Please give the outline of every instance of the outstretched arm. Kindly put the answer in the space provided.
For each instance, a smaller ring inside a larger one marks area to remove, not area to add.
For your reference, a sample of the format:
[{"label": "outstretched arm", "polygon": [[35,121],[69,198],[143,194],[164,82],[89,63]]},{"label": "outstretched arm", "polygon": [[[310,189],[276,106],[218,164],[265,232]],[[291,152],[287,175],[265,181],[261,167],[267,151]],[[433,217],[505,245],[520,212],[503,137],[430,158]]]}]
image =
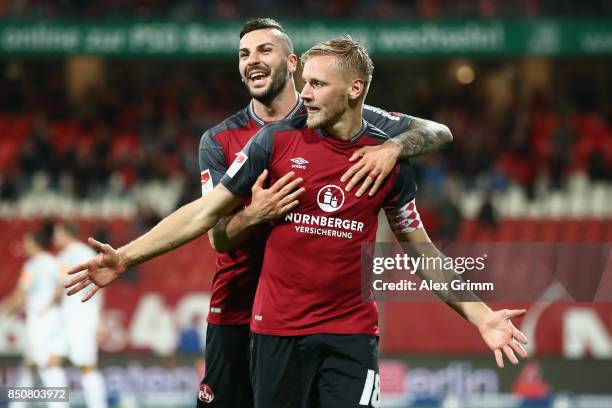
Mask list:
[{"label": "outstretched arm", "polygon": [[349,160],[353,162],[360,158],[341,178],[342,182],[349,181],[345,189],[350,192],[362,179],[363,182],[356,194],[358,197],[362,195],[370,188],[369,195],[373,196],[396,164],[397,160],[435,152],[453,141],[453,137],[448,127],[442,124],[425,119],[412,117],[407,129],[401,133],[389,139],[381,145],[364,147],[356,151]]},{"label": "outstretched arm", "polygon": [[[514,326],[511,319],[525,314],[526,310],[510,310],[506,309],[495,311],[491,309],[473,293],[462,292],[461,300],[453,300],[460,298],[451,288],[441,293],[435,292],[449,306],[478,329],[481,336],[489,348],[494,352],[495,360],[500,368],[504,368],[503,353],[512,364],[519,364],[515,352],[525,359],[527,353],[521,344],[528,344],[525,335]],[[416,252],[430,258],[445,257],[430,240],[425,229],[421,227],[409,232],[403,232],[398,228],[394,228],[394,232],[399,242],[409,242]],[[453,272],[443,271],[422,269],[417,272],[422,279],[431,279],[436,282],[448,282],[452,277],[456,279],[461,276]],[[390,223],[395,223],[398,219],[389,219]]]},{"label": "outstretched arm", "polygon": [[437,287],[444,290],[435,290],[435,294],[463,317],[477,327],[483,339],[493,352],[498,365],[503,368],[502,352],[514,364],[518,364],[514,351],[524,358],[527,354],[520,343],[526,344],[527,340],[522,332],[516,329],[510,319],[524,314],[526,310],[507,310],[493,311],[485,304],[471,291],[458,291],[450,282],[461,279],[461,275],[446,266],[445,255],[441,253],[431,241],[421,222],[414,197],[416,190],[416,184],[411,166],[406,163],[400,163],[395,180],[384,207],[390,226],[399,242],[408,242],[416,254],[416,258],[425,259],[417,264],[420,268],[417,272],[421,278],[437,283]]},{"label": "outstretched arm", "polygon": [[25,293],[23,289],[18,285],[10,294],[7,298],[0,303],[0,316],[5,315],[12,314],[16,312],[23,305],[25,298]]},{"label": "outstretched arm", "polygon": [[10,294],[0,304],[0,316],[14,313],[24,305],[26,296],[27,289],[31,283],[31,276],[24,266],[19,276],[17,284]]},{"label": "outstretched arm", "polygon": [[[273,127],[265,126],[256,133],[243,150],[239,152],[218,185],[203,197],[180,208],[165,218],[147,233],[117,250],[106,244],[99,243],[93,239],[89,240],[90,244],[100,252],[95,258],[70,270],[69,274],[81,273],[64,285],[70,288],[69,295],[78,292],[94,282],[94,287],[81,299],[85,301],[92,297],[99,289],[111,283],[130,266],[136,265],[184,244],[209,231],[224,216],[228,214],[238,206],[256,181],[257,177],[269,164],[275,132]],[[210,175],[208,170],[202,170],[203,192],[211,187],[207,182]]]},{"label": "outstretched arm", "polygon": [[298,198],[305,190],[299,186],[303,180],[302,178],[293,179],[295,172],[290,172],[278,180],[268,189],[264,189],[264,183],[268,175],[268,170],[264,170],[251,189],[251,203],[239,212],[222,218],[209,233],[209,239],[214,249],[218,252],[226,252],[236,247],[243,242],[245,238],[251,234],[254,226],[279,218],[298,205]]},{"label": "outstretched arm", "polygon": [[99,253],[94,259],[70,269],[69,274],[79,274],[65,284],[65,288],[71,288],[67,294],[71,295],[94,283],[94,287],[84,296],[83,301],[89,300],[101,287],[107,286],[128,268],[172,250],[194,239],[210,230],[222,216],[229,212],[242,202],[241,198],[233,194],[224,185],[218,185],[211,193],[180,208],[165,218],[148,232],[126,245],[116,250],[107,244],[100,243],[90,238],[89,242]]}]

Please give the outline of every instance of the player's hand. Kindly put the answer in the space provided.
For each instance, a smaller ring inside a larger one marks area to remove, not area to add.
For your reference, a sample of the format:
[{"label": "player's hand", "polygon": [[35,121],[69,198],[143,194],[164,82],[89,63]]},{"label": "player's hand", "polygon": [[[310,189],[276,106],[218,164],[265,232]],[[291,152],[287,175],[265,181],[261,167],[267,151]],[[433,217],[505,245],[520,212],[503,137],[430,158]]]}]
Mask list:
[{"label": "player's hand", "polygon": [[395,143],[386,141],[384,144],[377,146],[365,146],[354,152],[349,161],[353,162],[360,158],[360,160],[356,163],[341,177],[341,181],[345,182],[350,179],[349,183],[345,186],[346,191],[350,191],[363,179],[363,183],[355,195],[360,198],[370,187],[369,196],[373,196],[382,184],[385,178],[389,175],[396,163],[400,155],[401,151],[400,147]]},{"label": "player's hand", "polygon": [[298,197],[304,193],[305,189],[298,186],[303,182],[302,178],[293,179],[295,172],[289,172],[278,180],[268,189],[264,189],[264,183],[268,175],[268,170],[264,170],[258,178],[252,188],[252,197],[250,205],[245,210],[245,214],[252,219],[255,224],[260,223],[276,219],[281,217],[299,204]]},{"label": "player's hand", "polygon": [[524,315],[527,310],[512,310],[505,309],[497,311],[492,311],[484,316],[477,324],[478,329],[485,342],[494,353],[497,364],[500,368],[504,368],[503,354],[505,354],[507,359],[513,364],[517,365],[519,362],[514,352],[523,358],[527,358],[527,353],[522,345],[528,342],[526,336],[514,326],[510,319]]},{"label": "player's hand", "polygon": [[90,237],[87,242],[100,253],[87,262],[74,267],[67,272],[70,276],[76,274],[74,278],[65,283],[64,287],[69,289],[67,295],[72,295],[87,287],[93,283],[94,285],[81,300],[85,302],[95,295],[99,289],[108,285],[127,269],[127,263],[125,257],[109,245],[101,243]]}]

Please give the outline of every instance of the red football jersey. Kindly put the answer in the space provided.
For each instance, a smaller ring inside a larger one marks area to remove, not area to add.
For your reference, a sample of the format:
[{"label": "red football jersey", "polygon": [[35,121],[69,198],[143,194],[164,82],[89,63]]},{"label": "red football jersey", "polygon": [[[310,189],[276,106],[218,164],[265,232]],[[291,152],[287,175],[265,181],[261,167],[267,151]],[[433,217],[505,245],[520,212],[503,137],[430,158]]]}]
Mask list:
[{"label": "red football jersey", "polygon": [[[353,152],[363,146],[380,144],[388,138],[386,134],[364,120],[362,130],[348,142],[326,135],[323,130],[306,128],[306,115],[264,126],[245,148],[239,164],[233,165],[221,181],[234,194],[248,196],[252,185],[263,170],[269,168],[272,183],[291,170],[304,179],[302,185],[307,190],[299,199],[300,205],[272,228],[268,237],[260,279],[255,298],[251,326],[253,332],[272,335],[291,336],[321,333],[378,335],[378,310],[372,295],[366,302],[362,300],[360,264],[361,243],[375,242],[379,210],[384,208],[395,215],[404,213],[414,198],[416,186],[410,164],[406,162],[397,166],[374,197],[356,197],[354,192],[346,193],[339,177],[347,170],[347,161]],[[397,227],[402,228],[405,221],[400,215]]]},{"label": "red football jersey", "polygon": [[[262,226],[238,248],[223,254],[219,254],[216,259],[216,269],[213,282],[208,323],[228,325],[249,324],[251,317],[251,311],[263,258],[267,232],[267,226]],[[200,141],[199,159],[203,196],[209,192],[218,184],[230,165],[256,132],[264,126],[264,121],[255,114],[252,102],[249,106],[229,117],[219,124],[205,132]],[[364,118],[391,136],[395,136],[407,129],[411,121],[411,117],[403,114],[389,113],[383,110],[366,105],[364,109]],[[303,102],[299,101],[289,114],[288,118],[305,113]],[[347,170],[350,164],[346,159],[343,164]],[[248,201],[250,191],[245,196]]]}]

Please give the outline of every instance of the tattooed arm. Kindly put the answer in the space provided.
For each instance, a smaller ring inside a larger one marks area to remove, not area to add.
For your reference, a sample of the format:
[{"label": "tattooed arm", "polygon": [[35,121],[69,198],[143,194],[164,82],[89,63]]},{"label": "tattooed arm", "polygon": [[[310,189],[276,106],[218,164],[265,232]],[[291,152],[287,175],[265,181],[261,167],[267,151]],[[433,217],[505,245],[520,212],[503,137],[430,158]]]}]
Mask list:
[{"label": "tattooed arm", "polygon": [[395,165],[398,159],[402,159],[435,152],[452,142],[453,137],[448,127],[436,122],[420,118],[412,117],[406,130],[391,138],[381,145],[364,147],[356,151],[349,160],[353,163],[356,159],[361,159],[350,168],[341,178],[342,183],[350,180],[345,188],[348,192],[366,177],[356,194],[359,198],[371,186],[368,196],[373,196]]},{"label": "tattooed arm", "polygon": [[425,119],[413,117],[406,131],[386,141],[385,144],[393,144],[399,147],[399,158],[407,158],[430,153],[435,152],[452,142],[453,137],[448,127],[439,123]]}]

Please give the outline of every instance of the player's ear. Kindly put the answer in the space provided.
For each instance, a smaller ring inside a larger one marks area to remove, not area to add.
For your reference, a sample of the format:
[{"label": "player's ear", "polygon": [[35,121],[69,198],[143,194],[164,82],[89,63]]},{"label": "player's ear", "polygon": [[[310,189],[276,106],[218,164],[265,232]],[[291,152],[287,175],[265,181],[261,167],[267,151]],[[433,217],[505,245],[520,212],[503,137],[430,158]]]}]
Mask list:
[{"label": "player's ear", "polygon": [[290,53],[287,59],[287,68],[289,72],[289,73],[293,75],[297,69],[298,61],[296,54]]},{"label": "player's ear", "polygon": [[349,85],[350,85],[348,95],[350,100],[356,100],[360,98],[363,94],[365,90],[365,84],[363,80],[364,79],[357,78],[353,80],[352,80]]}]

